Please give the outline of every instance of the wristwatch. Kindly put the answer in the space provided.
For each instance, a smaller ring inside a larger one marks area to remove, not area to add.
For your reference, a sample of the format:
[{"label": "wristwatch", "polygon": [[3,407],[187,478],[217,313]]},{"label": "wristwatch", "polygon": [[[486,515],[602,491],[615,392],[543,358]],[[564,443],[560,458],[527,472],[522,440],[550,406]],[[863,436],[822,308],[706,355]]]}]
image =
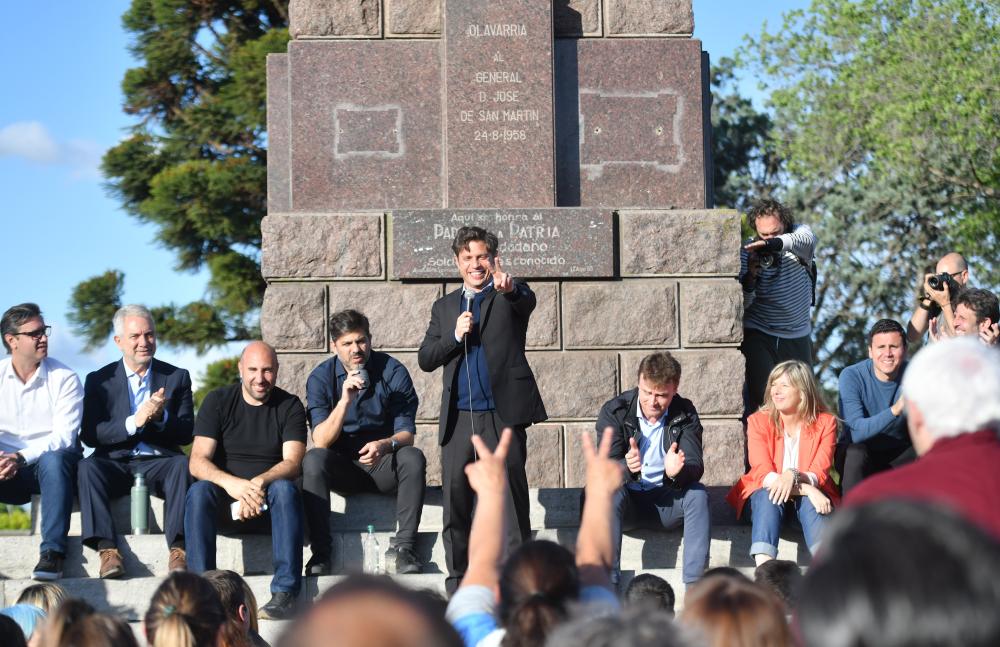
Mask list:
[{"label": "wristwatch", "polygon": [[22,468],[26,466],[26,460],[23,455],[19,452],[14,454],[15,462],[18,468]]},{"label": "wristwatch", "polygon": [[394,438],[390,438],[391,447],[390,451],[391,453],[395,453],[398,449],[400,447],[400,443]]}]

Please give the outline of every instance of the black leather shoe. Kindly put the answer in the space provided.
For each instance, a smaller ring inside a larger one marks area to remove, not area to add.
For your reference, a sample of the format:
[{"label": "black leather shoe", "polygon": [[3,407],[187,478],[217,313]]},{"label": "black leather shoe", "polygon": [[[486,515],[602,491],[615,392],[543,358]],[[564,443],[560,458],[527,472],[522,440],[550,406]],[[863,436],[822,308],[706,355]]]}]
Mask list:
[{"label": "black leather shoe", "polygon": [[396,565],[395,572],[398,574],[415,574],[421,572],[423,565],[412,549],[405,547],[396,547]]},{"label": "black leather shoe", "polygon": [[280,620],[289,619],[295,615],[295,596],[289,592],[274,592],[270,601],[259,609],[259,617],[265,619]]},{"label": "black leather shoe", "polygon": [[332,570],[331,565],[330,558],[326,558],[314,555],[307,563],[305,567],[305,576],[321,576],[330,575]]}]

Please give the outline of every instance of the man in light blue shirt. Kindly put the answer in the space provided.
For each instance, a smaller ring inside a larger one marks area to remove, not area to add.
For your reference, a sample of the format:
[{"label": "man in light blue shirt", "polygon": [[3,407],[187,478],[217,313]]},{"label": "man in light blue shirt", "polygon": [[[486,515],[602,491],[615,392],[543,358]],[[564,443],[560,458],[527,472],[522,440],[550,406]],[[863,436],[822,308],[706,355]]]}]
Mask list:
[{"label": "man in light blue shirt", "polygon": [[707,564],[710,541],[710,521],[707,491],[699,481],[704,471],[702,455],[702,426],[693,403],[677,394],[681,373],[680,363],[667,352],[657,352],[643,358],[638,369],[638,386],[604,403],[596,425],[599,436],[608,426],[615,430],[610,456],[623,462],[627,469],[626,482],[614,499],[615,516],[612,531],[616,546],[611,579],[617,586],[620,575],[620,550],[622,531],[637,528],[671,528],[683,524],[684,533],[683,580],[688,585],[700,578]]}]

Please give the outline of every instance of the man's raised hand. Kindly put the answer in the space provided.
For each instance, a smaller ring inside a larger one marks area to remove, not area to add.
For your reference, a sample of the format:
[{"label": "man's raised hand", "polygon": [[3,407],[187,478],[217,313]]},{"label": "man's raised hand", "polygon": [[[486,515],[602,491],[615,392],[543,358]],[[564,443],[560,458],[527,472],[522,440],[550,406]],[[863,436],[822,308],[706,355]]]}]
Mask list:
[{"label": "man's raised hand", "polygon": [[493,281],[494,289],[501,293],[510,293],[514,288],[513,276],[507,273],[502,270],[501,259],[497,254],[491,264],[491,272],[493,276]]},{"label": "man's raised hand", "polygon": [[599,446],[595,448],[593,439],[590,433],[583,433],[582,447],[586,465],[586,477],[585,490],[588,496],[602,492],[606,494],[614,493],[621,487],[624,475],[622,465],[617,461],[609,458],[612,441],[615,430],[609,426],[603,432]]},{"label": "man's raised hand", "polygon": [[495,451],[491,451],[479,435],[473,435],[471,439],[478,457],[478,460],[465,466],[465,473],[473,490],[478,494],[485,492],[502,492],[506,486],[506,458],[511,441],[512,433],[511,428],[504,428]]}]

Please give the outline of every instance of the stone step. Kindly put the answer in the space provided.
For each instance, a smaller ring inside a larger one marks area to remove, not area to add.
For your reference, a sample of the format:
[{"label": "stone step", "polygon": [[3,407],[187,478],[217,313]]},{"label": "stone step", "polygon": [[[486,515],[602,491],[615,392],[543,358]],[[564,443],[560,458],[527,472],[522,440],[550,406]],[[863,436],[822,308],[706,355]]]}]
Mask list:
[{"label": "stone step", "polygon": [[[623,569],[679,568],[682,564],[683,540],[680,530],[662,531],[642,530],[628,533],[623,537],[621,560]],[[240,535],[217,537],[217,567],[245,574],[269,574],[273,572],[270,537],[265,535]],[[119,537],[118,545],[123,555],[127,572],[131,577],[160,576],[167,574],[168,551],[162,535],[126,535]],[[710,566],[753,566],[748,553],[751,541],[749,525],[714,526],[710,550]],[[40,538],[36,535],[17,535],[0,538],[0,577],[15,579],[29,578],[37,557]],[[340,573],[358,570],[362,561],[362,540],[365,533],[356,531],[334,532],[333,570]],[[98,577],[99,561],[96,551],[82,548],[79,537],[70,537],[64,577]],[[443,541],[439,532],[419,532],[416,550],[425,565],[426,573],[440,573],[446,571]],[[805,564],[809,558],[800,532],[789,528],[779,543],[779,557]],[[576,528],[549,528],[534,531],[535,538],[556,541],[572,549],[575,544],[577,532]],[[392,533],[382,531],[375,533],[382,550],[388,547]],[[311,550],[307,547],[303,549],[304,563],[311,557]]]},{"label": "stone step", "polygon": [[[370,523],[378,530],[394,531],[396,527],[395,495],[361,494],[344,497],[334,494],[331,497],[331,525],[334,531],[364,531]],[[530,513],[532,529],[577,527],[579,519],[580,489],[536,489],[530,489]],[[419,530],[427,532],[439,532],[442,528],[442,492],[440,487],[427,487]],[[120,533],[131,531],[130,500],[127,496],[114,500],[111,507],[116,530]],[[150,533],[163,533],[164,503],[162,499],[151,496],[149,526]],[[41,505],[37,495],[33,500],[31,511],[33,533],[40,533]],[[75,505],[70,521],[69,536],[81,536],[81,514]]]}]

